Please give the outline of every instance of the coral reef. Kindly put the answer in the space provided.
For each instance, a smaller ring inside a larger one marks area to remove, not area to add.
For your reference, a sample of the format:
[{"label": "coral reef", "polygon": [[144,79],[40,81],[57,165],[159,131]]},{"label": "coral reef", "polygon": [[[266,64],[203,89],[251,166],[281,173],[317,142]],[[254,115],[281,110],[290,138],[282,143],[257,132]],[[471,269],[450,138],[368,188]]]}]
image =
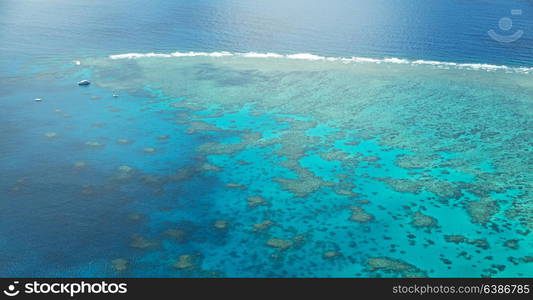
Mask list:
[{"label": "coral reef", "polygon": [[120,181],[125,181],[133,179],[134,177],[138,175],[138,171],[132,167],[125,165],[121,166],[119,166],[112,177],[113,180]]},{"label": "coral reef", "polygon": [[341,253],[336,251],[331,250],[329,251],[324,252],[323,257],[326,259],[331,259],[342,256],[342,254]]},{"label": "coral reef", "polygon": [[100,148],[106,145],[103,144],[95,141],[89,141],[85,143],[86,146],[94,148]]},{"label": "coral reef", "polygon": [[445,235],[444,238],[446,242],[448,242],[458,244],[465,243],[470,244],[483,249],[489,249],[490,247],[486,239],[469,239],[466,237],[462,235]]},{"label": "coral reef", "polygon": [[381,271],[387,273],[391,273],[399,275],[403,277],[427,277],[427,273],[423,271],[412,265],[401,260],[385,257],[374,257],[368,259],[366,263],[368,268],[370,272]]},{"label": "coral reef", "polygon": [[293,246],[294,244],[293,240],[276,238],[272,238],[268,240],[267,239],[266,245],[270,247],[275,248],[282,250],[285,250]]},{"label": "coral reef", "polygon": [[111,261],[111,263],[113,267],[116,272],[123,272],[127,270],[129,266],[129,261],[126,261],[128,260],[122,258],[118,258]]},{"label": "coral reef", "polygon": [[189,127],[186,132],[188,134],[195,134],[199,132],[206,132],[211,131],[218,132],[223,130],[213,125],[206,122],[200,121],[194,121],[189,123]]},{"label": "coral reef", "polygon": [[132,143],[134,142],[128,139],[120,138],[122,139],[118,139],[117,142],[118,143],[123,145],[127,145]]},{"label": "coral reef", "polygon": [[193,255],[185,254],[184,255],[180,255],[178,259],[173,265],[174,268],[181,270],[189,270],[195,268],[195,260]]},{"label": "coral reef", "polygon": [[485,198],[478,201],[473,201],[469,202],[466,206],[466,210],[470,216],[473,223],[485,224],[491,220],[492,216],[499,212],[499,206],[496,200],[494,200],[489,198]]},{"label": "coral reef", "polygon": [[250,207],[254,207],[258,206],[267,205],[267,200],[260,196],[252,196],[247,198],[248,206]]},{"label": "coral reef", "polygon": [[420,212],[416,212],[412,214],[412,216],[411,225],[416,228],[433,228],[438,227],[438,220],[430,216],[424,214]]},{"label": "coral reef", "polygon": [[274,223],[274,222],[270,220],[264,220],[263,222],[259,223],[257,223],[253,224],[254,231],[262,231],[266,230],[275,224]]},{"label": "coral reef", "polygon": [[213,164],[206,163],[201,166],[201,168],[202,170],[210,172],[221,172],[222,170],[221,168]]},{"label": "coral reef", "polygon": [[82,169],[87,167],[87,163],[82,161],[77,161],[79,162],[75,162],[73,166],[74,166],[74,168],[78,169]]},{"label": "coral reef", "polygon": [[386,182],[391,188],[398,192],[403,193],[411,193],[416,194],[420,193],[422,187],[420,183],[420,182],[408,179],[383,178],[375,178],[378,180]]},{"label": "coral reef", "polygon": [[[162,90],[151,94],[142,113],[155,112],[175,128],[172,141],[167,135],[155,137],[159,155],[146,157],[156,164],[167,161],[181,134],[193,141],[190,157],[184,154],[183,161],[191,162],[175,170],[165,166],[149,174],[144,172],[141,164],[115,171],[115,178],[132,181],[119,185],[125,194],[129,183],[144,183],[137,188],[144,192],[146,187],[176,192],[154,198],[153,203],[166,209],[159,212],[169,222],[193,218],[200,229],[190,239],[190,227],[180,225],[165,232],[165,237],[188,243],[174,246],[210,251],[214,244],[233,262],[235,274],[248,274],[253,266],[265,265],[269,275],[302,276],[349,271],[362,257],[373,256],[366,262],[368,274],[361,270],[356,276],[427,276],[426,272],[409,263],[427,253],[433,269],[430,274],[437,276],[456,276],[459,269],[464,276],[492,275],[503,271],[518,274],[498,261],[530,262],[530,258],[520,256],[530,236],[526,229],[533,229],[531,198],[532,169],[528,159],[530,155],[531,127],[528,98],[531,91],[525,79],[520,84],[512,73],[505,78],[522,89],[495,89],[493,85],[507,86],[507,82],[486,80],[496,72],[473,72],[468,76],[458,76],[454,70],[421,69],[417,66],[390,66],[384,69],[363,64],[352,65],[323,61],[301,63],[296,60],[257,60],[253,59],[184,57],[173,61],[156,58],[119,61],[98,60],[102,84],[146,95],[142,89],[152,86]],[[461,215],[463,208],[470,216],[473,224],[464,224],[469,236],[455,235],[454,218]],[[198,265],[193,256],[186,256],[176,263],[177,269],[192,270]],[[129,70],[128,80],[102,80],[114,69]],[[254,240],[267,245],[245,252],[237,245]],[[214,256],[209,262],[210,268],[223,269],[225,265]],[[503,251],[493,251],[487,259],[488,244],[508,247]],[[215,231],[228,229],[228,221],[214,222],[217,218],[231,215],[231,231]],[[218,199],[206,197],[196,184],[214,192]],[[149,254],[167,256],[166,249]],[[358,226],[351,222],[368,223],[376,219],[380,221]],[[152,227],[157,225],[151,217],[146,220]],[[306,237],[289,238],[303,231]],[[151,243],[139,238],[138,246]],[[269,251],[269,247],[290,252]],[[118,112],[123,107],[107,107]],[[93,193],[98,188],[90,187],[86,190]]]},{"label": "coral reef", "polygon": [[216,222],[215,220],[214,226],[216,229],[223,230],[227,229],[229,225],[229,222],[225,220],[217,220]]},{"label": "coral reef", "polygon": [[45,132],[45,137],[50,138],[48,139],[52,139],[58,137],[58,134],[54,132],[47,132],[46,134]]},{"label": "coral reef", "polygon": [[226,187],[232,189],[238,189],[245,190],[246,188],[246,186],[242,184],[234,183],[230,183],[226,184]]},{"label": "coral reef", "polygon": [[516,250],[517,249],[519,249],[519,239],[512,239],[505,241],[504,244],[505,247]]},{"label": "coral reef", "polygon": [[147,147],[149,148],[145,148],[144,147],[143,152],[148,154],[152,154],[156,152],[156,149],[155,148]]},{"label": "coral reef", "polygon": [[356,222],[362,223],[366,223],[372,221],[374,218],[374,216],[366,212],[361,208],[356,206],[353,206],[349,208],[352,210],[352,215],[350,216],[350,220]]},{"label": "coral reef", "polygon": [[439,155],[397,155],[396,165],[402,168],[407,169],[416,169],[431,168],[436,164],[435,161],[441,158]]},{"label": "coral reef", "polygon": [[130,241],[130,246],[133,248],[144,249],[156,247],[158,245],[157,242],[151,241],[140,235],[136,234],[131,237],[132,239],[131,243]]}]

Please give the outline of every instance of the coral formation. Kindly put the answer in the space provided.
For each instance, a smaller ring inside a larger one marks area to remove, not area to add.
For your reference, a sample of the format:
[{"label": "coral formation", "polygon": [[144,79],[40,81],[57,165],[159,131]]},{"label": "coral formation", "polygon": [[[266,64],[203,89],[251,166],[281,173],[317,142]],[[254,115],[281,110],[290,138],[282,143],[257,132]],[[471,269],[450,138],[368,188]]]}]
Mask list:
[{"label": "coral formation", "polygon": [[253,224],[254,231],[262,231],[267,229],[274,225],[274,222],[270,220],[264,220],[263,222],[259,223]]},{"label": "coral formation", "polygon": [[74,168],[78,169],[82,169],[86,167],[87,165],[87,163],[82,161],[79,161],[74,163]]},{"label": "coral formation", "polygon": [[435,161],[441,158],[439,155],[397,155],[396,165],[402,168],[407,169],[416,169],[431,168],[436,164]]},{"label": "coral formation", "polygon": [[118,138],[117,143],[124,145],[127,145],[133,143],[131,140],[122,138],[120,139],[119,140]]},{"label": "coral formation", "polygon": [[423,271],[412,265],[401,260],[385,257],[373,257],[368,259],[366,263],[370,272],[379,271],[387,273],[391,273],[400,275],[404,277],[427,277],[427,273]]},{"label": "coral formation", "polygon": [[352,210],[352,215],[350,216],[350,220],[356,222],[362,223],[366,223],[372,221],[374,218],[374,216],[366,212],[361,208],[356,206],[353,206],[349,208]]},{"label": "coral formation", "polygon": [[125,259],[121,258],[119,258],[111,261],[112,264],[115,271],[118,272],[123,272],[127,270],[129,266],[129,262]]},{"label": "coral formation", "polygon": [[46,134],[45,132],[45,137],[49,138],[50,139],[58,137],[58,134],[54,132],[47,132]]},{"label": "coral formation", "polygon": [[130,246],[134,248],[143,249],[152,248],[158,245],[157,244],[157,243],[153,241],[151,241],[140,235],[136,234],[131,237],[132,239],[131,243],[130,241]]},{"label": "coral formation", "polygon": [[174,264],[173,267],[180,270],[187,270],[195,268],[195,260],[193,255],[185,254],[184,255],[180,255],[178,259]]},{"label": "coral formation", "polygon": [[466,237],[462,235],[445,235],[444,238],[446,242],[448,242],[458,244],[465,243],[470,244],[483,249],[489,249],[490,247],[486,239],[469,239]]},{"label": "coral formation", "polygon": [[331,250],[329,251],[324,252],[323,257],[327,259],[331,259],[342,256],[342,254],[341,253],[336,251]]},{"label": "coral formation", "polygon": [[104,144],[94,141],[89,141],[85,143],[85,145],[93,148],[100,148],[104,146]]},{"label": "coral formation", "polygon": [[152,154],[156,152],[156,149],[155,148],[147,147],[149,148],[145,148],[144,147],[143,152],[148,154]]},{"label": "coral formation", "polygon": [[470,202],[466,205],[466,210],[470,216],[473,223],[485,224],[491,220],[492,216],[496,214],[499,210],[499,207],[497,201],[489,198],[485,198],[478,201],[474,201]]},{"label": "coral formation", "polygon": [[267,240],[266,245],[270,247],[276,248],[281,250],[285,250],[291,247],[295,243],[291,240],[287,239],[274,238],[270,238],[272,239]]},{"label": "coral formation", "polygon": [[411,225],[416,228],[431,228],[438,227],[438,221],[434,218],[430,216],[424,214],[420,212],[416,212],[412,214],[412,218]]},{"label": "coral formation", "polygon": [[214,227],[217,229],[222,230],[227,229],[229,225],[228,221],[224,220],[217,220],[216,222],[215,220]]},{"label": "coral formation", "polygon": [[250,207],[254,207],[263,205],[267,205],[267,200],[260,196],[252,196],[247,198],[248,206]]}]

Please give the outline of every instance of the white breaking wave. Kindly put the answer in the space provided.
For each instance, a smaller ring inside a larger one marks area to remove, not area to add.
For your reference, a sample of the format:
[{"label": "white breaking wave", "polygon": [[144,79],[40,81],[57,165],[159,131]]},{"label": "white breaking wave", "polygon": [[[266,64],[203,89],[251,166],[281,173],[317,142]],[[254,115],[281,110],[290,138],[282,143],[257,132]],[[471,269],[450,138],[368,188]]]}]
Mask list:
[{"label": "white breaking wave", "polygon": [[111,55],[108,57],[114,60],[121,59],[134,59],[150,57],[168,58],[177,57],[231,57],[258,58],[271,58],[299,60],[318,61],[335,61],[345,63],[374,63],[379,64],[383,63],[398,64],[425,65],[434,66],[438,68],[454,68],[476,70],[496,71],[496,70],[521,73],[533,73],[533,67],[511,67],[503,65],[498,65],[475,63],[462,63],[446,62],[426,60],[410,60],[398,58],[384,58],[380,59],[363,57],[331,57],[323,56],[307,53],[288,54],[248,52],[246,53],[221,51],[221,52],[175,52],[167,54],[163,53],[130,53]]}]

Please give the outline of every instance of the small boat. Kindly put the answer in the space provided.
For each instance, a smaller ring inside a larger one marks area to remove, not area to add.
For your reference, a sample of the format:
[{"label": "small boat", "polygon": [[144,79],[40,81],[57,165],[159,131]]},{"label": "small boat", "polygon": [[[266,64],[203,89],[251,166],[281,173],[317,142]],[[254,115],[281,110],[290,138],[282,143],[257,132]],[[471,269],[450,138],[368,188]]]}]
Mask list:
[{"label": "small boat", "polygon": [[114,98],[118,98],[118,94],[114,93],[113,93],[112,97]]},{"label": "small boat", "polygon": [[34,101],[38,102],[42,102],[44,100],[41,98],[35,98]]},{"label": "small boat", "polygon": [[91,84],[90,81],[86,80],[82,80],[78,82],[78,85],[81,86],[87,86]]}]

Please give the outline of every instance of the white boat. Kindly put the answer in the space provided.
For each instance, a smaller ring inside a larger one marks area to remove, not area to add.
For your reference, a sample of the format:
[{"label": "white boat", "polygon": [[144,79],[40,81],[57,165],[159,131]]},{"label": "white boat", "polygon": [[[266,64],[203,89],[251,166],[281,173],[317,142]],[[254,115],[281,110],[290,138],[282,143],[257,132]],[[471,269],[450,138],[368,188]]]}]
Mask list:
[{"label": "white boat", "polygon": [[86,86],[90,85],[90,81],[86,80],[82,80],[78,82],[78,85],[81,86]]}]

